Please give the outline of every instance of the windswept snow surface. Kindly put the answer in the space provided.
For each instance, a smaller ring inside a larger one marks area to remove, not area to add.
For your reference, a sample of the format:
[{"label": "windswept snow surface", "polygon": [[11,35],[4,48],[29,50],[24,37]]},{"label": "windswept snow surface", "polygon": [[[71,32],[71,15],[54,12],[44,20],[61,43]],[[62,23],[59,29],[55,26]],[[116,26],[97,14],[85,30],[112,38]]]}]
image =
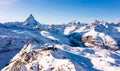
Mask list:
[{"label": "windswept snow surface", "polygon": [[10,22],[2,24],[1,22],[0,27],[0,70],[3,71],[119,71],[120,69],[120,24],[108,23],[104,21],[99,21],[95,20],[95,22],[89,24],[77,22],[72,22],[68,24],[58,25],[46,25],[38,23],[33,16],[34,15],[30,15],[24,22]]},{"label": "windswept snow surface", "polygon": [[76,47],[72,47],[67,45],[63,45],[55,44],[51,47],[43,47],[43,46],[36,49],[36,46],[38,45],[34,45],[30,43],[28,44],[26,44],[22,50],[10,61],[9,65],[2,69],[2,71],[23,71],[21,70],[28,71],[119,71],[120,69],[120,54],[119,56],[120,51],[116,52],[110,51],[110,50],[95,48],[88,48]]}]

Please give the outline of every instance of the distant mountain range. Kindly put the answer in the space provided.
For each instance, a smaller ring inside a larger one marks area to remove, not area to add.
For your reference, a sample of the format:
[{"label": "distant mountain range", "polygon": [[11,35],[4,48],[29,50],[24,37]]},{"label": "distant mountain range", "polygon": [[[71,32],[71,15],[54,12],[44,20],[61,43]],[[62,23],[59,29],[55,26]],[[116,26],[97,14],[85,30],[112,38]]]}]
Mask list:
[{"label": "distant mountain range", "polygon": [[116,23],[108,23],[104,21],[99,21],[95,20],[93,23],[89,23],[71,22],[67,24],[55,25],[50,25],[42,24],[36,21],[32,14],[23,22],[14,22],[0,23],[0,69],[3,71],[119,71],[120,69],[120,23],[114,24]]}]

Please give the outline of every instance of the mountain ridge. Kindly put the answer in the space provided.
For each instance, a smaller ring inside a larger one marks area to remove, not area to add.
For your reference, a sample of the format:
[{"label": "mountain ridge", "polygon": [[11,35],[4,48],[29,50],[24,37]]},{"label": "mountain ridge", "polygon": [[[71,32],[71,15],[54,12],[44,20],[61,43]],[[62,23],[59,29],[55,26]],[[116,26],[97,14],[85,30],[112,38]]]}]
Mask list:
[{"label": "mountain ridge", "polygon": [[[44,71],[42,70],[48,71],[63,70],[80,71],[78,70],[85,71],[101,71],[99,70],[107,71],[118,71],[120,68],[120,54],[120,28],[119,24],[112,23],[108,23],[104,21],[99,21],[95,20],[95,22],[88,24],[87,23],[73,22],[67,24],[55,25],[45,25],[40,23],[36,21],[32,14],[23,22],[15,22],[3,24],[0,24],[0,45],[1,43],[0,50],[0,69],[2,69],[2,71],[30,71]],[[47,59],[48,63],[45,61]],[[104,67],[103,63],[104,64],[106,65]]]}]

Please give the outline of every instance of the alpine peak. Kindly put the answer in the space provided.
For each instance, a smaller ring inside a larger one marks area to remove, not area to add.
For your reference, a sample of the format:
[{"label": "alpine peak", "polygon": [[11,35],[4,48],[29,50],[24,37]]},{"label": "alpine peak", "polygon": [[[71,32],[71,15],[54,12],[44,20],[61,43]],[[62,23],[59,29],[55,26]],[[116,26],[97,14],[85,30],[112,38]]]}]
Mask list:
[{"label": "alpine peak", "polygon": [[95,18],[94,23],[100,23],[100,21],[96,19]]},{"label": "alpine peak", "polygon": [[24,21],[24,25],[29,24],[35,24],[37,22],[32,14],[30,14],[30,16]]}]

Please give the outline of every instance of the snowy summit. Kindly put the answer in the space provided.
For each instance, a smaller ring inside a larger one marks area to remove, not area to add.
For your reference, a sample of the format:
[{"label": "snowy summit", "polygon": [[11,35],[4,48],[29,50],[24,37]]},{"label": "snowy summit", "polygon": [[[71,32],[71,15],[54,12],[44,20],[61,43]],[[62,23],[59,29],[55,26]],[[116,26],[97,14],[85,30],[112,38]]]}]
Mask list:
[{"label": "snowy summit", "polygon": [[25,26],[27,24],[31,24],[32,25],[36,23],[36,21],[32,14],[30,14],[30,15],[24,22]]},{"label": "snowy summit", "polygon": [[23,22],[15,22],[1,23],[0,26],[0,54],[0,70],[3,71],[119,71],[120,69],[120,25],[118,24],[112,23],[108,23],[104,21],[96,21],[90,24],[78,22],[58,25],[49,25],[41,24],[35,20],[35,19],[32,14]]}]

